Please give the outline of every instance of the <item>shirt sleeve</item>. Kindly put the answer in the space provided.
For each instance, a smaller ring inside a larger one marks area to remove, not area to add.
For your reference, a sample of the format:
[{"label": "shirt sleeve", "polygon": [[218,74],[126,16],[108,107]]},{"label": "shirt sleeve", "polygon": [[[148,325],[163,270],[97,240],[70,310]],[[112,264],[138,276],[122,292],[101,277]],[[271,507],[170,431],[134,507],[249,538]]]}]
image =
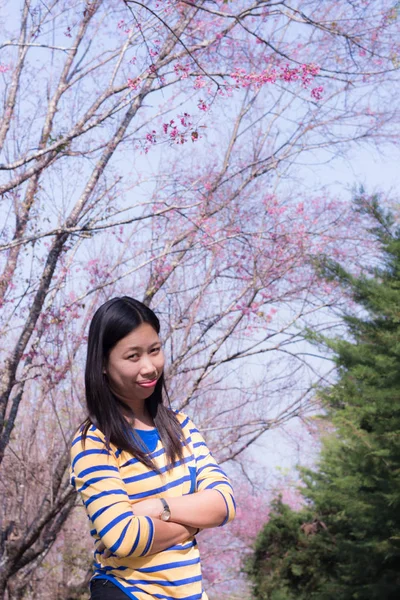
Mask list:
[{"label": "shirt sleeve", "polygon": [[154,526],[151,517],[134,515],[127,491],[119,470],[117,459],[112,449],[107,449],[104,438],[100,431],[91,426],[86,437],[84,449],[82,445],[82,437],[80,432],[75,437],[71,447],[71,464],[70,468],[71,482],[81,497],[93,529],[92,533],[97,534],[107,548],[118,557],[138,557],[147,555],[151,550],[154,537]]},{"label": "shirt sleeve", "polygon": [[232,486],[226,474],[216,461],[209,450],[203,437],[192,421],[188,419],[189,437],[191,447],[192,445],[196,463],[196,487],[197,491],[202,491],[208,489],[213,489],[219,492],[222,496],[225,502],[226,508],[226,517],[220,526],[224,525],[234,519],[236,512],[236,506]]}]

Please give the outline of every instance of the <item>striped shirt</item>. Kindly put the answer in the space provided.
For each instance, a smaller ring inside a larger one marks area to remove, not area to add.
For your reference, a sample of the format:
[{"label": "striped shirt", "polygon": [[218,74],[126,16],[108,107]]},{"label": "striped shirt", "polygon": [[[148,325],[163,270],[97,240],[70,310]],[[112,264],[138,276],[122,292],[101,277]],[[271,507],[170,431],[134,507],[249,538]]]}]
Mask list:
[{"label": "striped shirt", "polygon": [[[71,451],[71,483],[80,494],[89,518],[91,533],[95,541],[94,564],[94,578],[108,579],[126,593],[127,597],[136,600],[149,600],[153,598],[164,600],[207,600],[207,595],[203,592],[199,550],[194,537],[155,554],[150,554],[154,536],[153,520],[146,516],[134,516],[134,503],[149,497],[180,496],[208,489],[214,489],[221,493],[226,505],[226,517],[222,525],[234,518],[235,508],[232,488],[226,475],[213,458],[202,436],[189,418],[181,413],[177,413],[187,445],[183,446],[183,459],[175,462],[172,469],[167,470],[166,454],[156,429],[145,431],[136,430],[161,473],[151,470],[131,455],[111,444],[107,451],[104,434],[94,426],[89,427],[84,449],[80,429],[73,441]],[[107,560],[96,550],[101,539],[112,554]]]}]

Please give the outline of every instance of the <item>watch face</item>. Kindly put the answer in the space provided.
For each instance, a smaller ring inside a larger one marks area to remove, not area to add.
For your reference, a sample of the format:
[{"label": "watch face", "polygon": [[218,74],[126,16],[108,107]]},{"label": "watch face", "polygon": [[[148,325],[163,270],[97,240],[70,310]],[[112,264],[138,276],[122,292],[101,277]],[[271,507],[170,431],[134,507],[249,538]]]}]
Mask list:
[{"label": "watch face", "polygon": [[164,521],[168,521],[170,519],[171,513],[169,509],[165,508],[161,514],[160,518]]}]

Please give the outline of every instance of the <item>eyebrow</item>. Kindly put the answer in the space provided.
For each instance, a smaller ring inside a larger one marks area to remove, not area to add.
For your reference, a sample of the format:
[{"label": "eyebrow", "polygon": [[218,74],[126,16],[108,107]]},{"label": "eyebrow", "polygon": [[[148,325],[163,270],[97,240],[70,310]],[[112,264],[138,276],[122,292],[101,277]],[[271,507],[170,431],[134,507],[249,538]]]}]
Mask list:
[{"label": "eyebrow", "polygon": [[[139,346],[133,346],[128,348],[127,347],[126,351],[139,350],[143,349],[143,347]],[[153,347],[157,345],[161,345],[161,343],[162,342],[158,341],[151,344],[150,344],[149,348]]]}]

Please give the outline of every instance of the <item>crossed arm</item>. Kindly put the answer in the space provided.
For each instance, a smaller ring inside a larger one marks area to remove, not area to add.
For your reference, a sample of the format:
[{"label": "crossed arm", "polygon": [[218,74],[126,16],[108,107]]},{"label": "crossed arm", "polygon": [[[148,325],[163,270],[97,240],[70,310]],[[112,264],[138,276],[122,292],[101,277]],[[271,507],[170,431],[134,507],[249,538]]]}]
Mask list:
[{"label": "crossed arm", "polygon": [[[206,490],[178,497],[165,497],[171,512],[171,516],[169,522],[188,526],[197,529],[202,529],[216,527],[222,524],[227,516],[227,509],[226,504],[220,492],[213,490]],[[158,519],[163,508],[159,498],[150,498],[134,504],[132,508],[135,515],[149,516],[153,519]]]},{"label": "crossed arm", "polygon": [[74,439],[71,450],[71,482],[80,494],[93,527],[92,532],[97,533],[101,540],[96,548],[100,551],[109,548],[108,554],[104,553],[105,559],[111,553],[119,557],[139,557],[157,553],[176,544],[184,542],[195,534],[197,529],[209,528],[224,524],[235,516],[235,505],[231,486],[227,477],[211,455],[202,437],[194,425],[187,420],[195,454],[196,466],[195,492],[181,496],[164,496],[170,506],[171,514],[170,521],[165,522],[160,519],[162,504],[159,497],[152,497],[131,503],[120,470],[115,450],[106,448],[102,433],[94,428],[90,430],[83,449],[79,433]]},{"label": "crossed arm", "polygon": [[[164,497],[171,509],[171,516],[169,522],[164,522],[160,518],[163,506],[159,498],[150,498],[133,504],[132,508],[135,516],[146,516],[152,519],[154,527],[154,535],[152,547],[149,554],[155,554],[177,543],[182,543],[194,535],[198,529],[217,527],[223,523],[227,515],[227,510],[225,502],[221,494],[215,490],[206,490],[192,494],[178,497]],[[102,541],[98,548],[100,552],[104,550],[105,559],[112,554],[105,546]]]}]

